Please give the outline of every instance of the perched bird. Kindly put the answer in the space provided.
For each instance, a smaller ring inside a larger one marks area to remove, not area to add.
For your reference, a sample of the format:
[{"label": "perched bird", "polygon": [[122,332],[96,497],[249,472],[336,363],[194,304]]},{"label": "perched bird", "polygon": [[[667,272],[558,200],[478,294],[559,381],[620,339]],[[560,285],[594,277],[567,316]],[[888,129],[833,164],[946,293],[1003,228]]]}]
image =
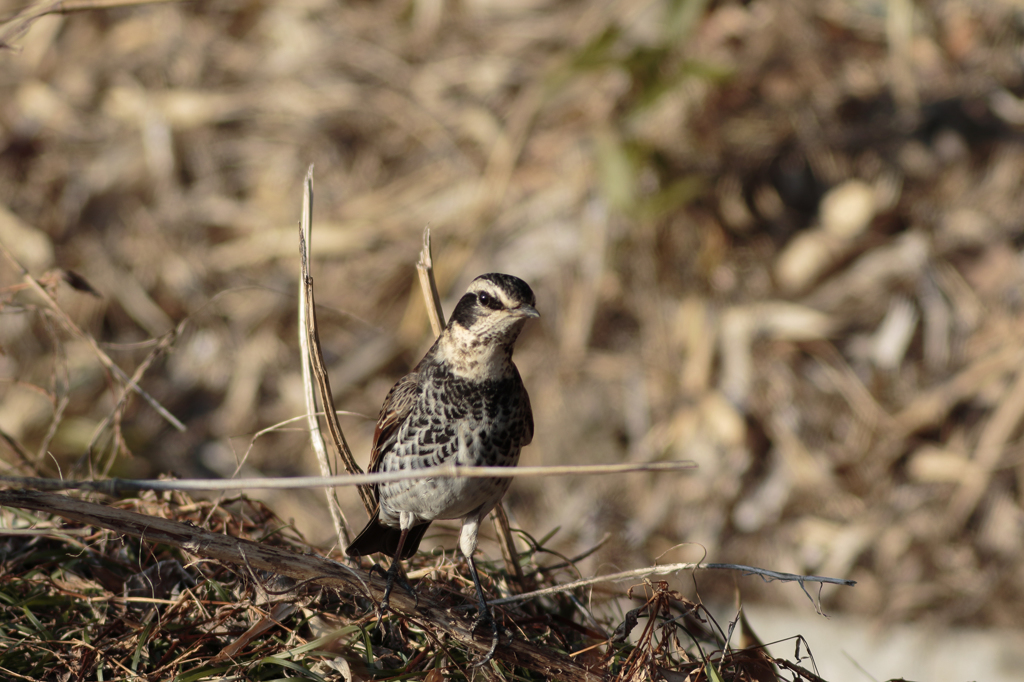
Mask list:
[{"label": "perched bird", "polygon": [[[510,275],[494,273],[478,276],[458,302],[445,329],[414,370],[396,383],[384,401],[375,430],[368,472],[387,472],[421,469],[454,462],[455,466],[516,466],[522,447],[532,442],[534,425],[529,397],[512,359],[513,347],[528,318],[538,318],[533,290],[522,280]],[[425,478],[377,484],[374,491],[378,504],[375,515],[345,551],[351,558],[379,552],[392,556],[385,592],[378,610],[378,620],[387,607],[400,562],[414,555],[429,524],[436,519],[462,519],[459,547],[467,559],[478,597],[478,624],[489,622],[493,633],[492,646],[484,661],[490,660],[498,644],[498,628],[488,608],[473,559],[480,523],[499,502],[510,485],[511,478]]]}]

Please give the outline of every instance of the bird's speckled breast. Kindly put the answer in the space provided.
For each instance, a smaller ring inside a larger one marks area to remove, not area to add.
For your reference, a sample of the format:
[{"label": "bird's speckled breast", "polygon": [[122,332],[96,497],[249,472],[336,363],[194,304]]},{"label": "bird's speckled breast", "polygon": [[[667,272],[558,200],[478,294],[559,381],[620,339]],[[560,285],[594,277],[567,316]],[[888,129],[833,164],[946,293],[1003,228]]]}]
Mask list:
[{"label": "bird's speckled breast", "polygon": [[[440,465],[454,459],[457,466],[514,466],[518,461],[522,445],[532,437],[532,417],[521,380],[513,365],[510,373],[499,379],[475,382],[457,376],[446,370],[444,362],[424,370],[414,409],[401,427],[390,449],[382,454],[381,471],[392,471],[423,468]],[[379,488],[382,521],[396,523],[401,511],[414,511],[419,522],[464,517],[483,505],[496,503],[511,484],[509,478],[442,479],[438,478],[381,484]]]}]

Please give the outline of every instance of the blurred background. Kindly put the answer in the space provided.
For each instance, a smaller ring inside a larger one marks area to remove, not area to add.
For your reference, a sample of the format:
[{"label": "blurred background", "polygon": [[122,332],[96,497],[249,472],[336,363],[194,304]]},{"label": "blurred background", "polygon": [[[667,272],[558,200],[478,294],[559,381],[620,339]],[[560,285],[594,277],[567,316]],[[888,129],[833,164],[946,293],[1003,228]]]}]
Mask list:
[{"label": "blurred background", "polygon": [[[297,338],[297,227],[304,170],[315,163],[314,277],[324,351],[347,437],[364,467],[377,411],[391,385],[417,362],[432,340],[414,268],[425,225],[432,228],[436,273],[447,313],[472,277],[491,270],[519,275],[533,286],[543,318],[529,325],[515,354],[533,403],[538,430],[521,463],[533,465],[693,459],[701,466],[694,474],[516,480],[506,500],[514,525],[571,557],[610,537],[580,568],[586,574],[704,558],[857,580],[857,588],[822,590],[825,612],[864,619],[877,633],[911,623],[932,633],[959,627],[1009,635],[1019,649],[1024,621],[1024,260],[1024,6],[1012,0],[604,0],[388,0],[377,2],[221,0],[161,3],[36,17],[53,3],[0,2],[0,241],[119,366],[188,427],[180,433],[137,396],[121,402],[122,384],[27,291],[13,262],[0,262],[0,457],[4,471],[87,476],[291,476],[318,472],[301,421],[255,433],[303,414]],[[815,642],[821,621],[799,587],[702,572],[697,582],[704,600],[790,609],[811,618],[782,636],[804,634],[819,662],[844,655]],[[255,493],[327,552],[335,543],[321,494]],[[923,669],[870,660],[875,641],[855,658],[880,680]],[[353,488],[340,490],[351,526],[365,518]],[[1017,669],[1004,652],[989,677]],[[682,575],[671,585],[694,598],[693,579]],[[433,544],[454,547],[454,531],[438,530]],[[931,679],[962,679],[943,664]]]}]

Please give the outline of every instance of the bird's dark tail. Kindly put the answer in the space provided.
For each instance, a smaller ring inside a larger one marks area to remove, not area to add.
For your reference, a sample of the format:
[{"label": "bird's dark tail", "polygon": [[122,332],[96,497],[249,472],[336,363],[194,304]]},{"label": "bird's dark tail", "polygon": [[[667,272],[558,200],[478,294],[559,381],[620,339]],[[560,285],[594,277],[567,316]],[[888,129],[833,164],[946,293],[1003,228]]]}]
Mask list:
[{"label": "bird's dark tail", "polygon": [[[401,533],[400,529],[387,526],[379,521],[379,508],[374,515],[356,538],[345,550],[347,555],[351,557],[363,556],[379,552],[395,558]],[[406,560],[415,554],[424,535],[430,524],[424,523],[413,527],[409,529],[399,560]]]}]

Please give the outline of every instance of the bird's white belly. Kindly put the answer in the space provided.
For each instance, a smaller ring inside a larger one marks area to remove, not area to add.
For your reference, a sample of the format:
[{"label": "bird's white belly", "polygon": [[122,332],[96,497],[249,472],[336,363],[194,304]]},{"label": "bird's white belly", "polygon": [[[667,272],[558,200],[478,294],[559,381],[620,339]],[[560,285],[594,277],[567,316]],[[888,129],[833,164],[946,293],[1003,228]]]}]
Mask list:
[{"label": "bird's white belly", "polygon": [[398,525],[398,520],[402,512],[413,512],[417,523],[429,522],[438,519],[452,519],[465,517],[475,513],[487,513],[504,494],[511,482],[511,478],[482,478],[448,479],[439,478],[417,481],[402,492],[392,492],[381,505],[381,520],[387,523],[393,519],[393,525]]}]

